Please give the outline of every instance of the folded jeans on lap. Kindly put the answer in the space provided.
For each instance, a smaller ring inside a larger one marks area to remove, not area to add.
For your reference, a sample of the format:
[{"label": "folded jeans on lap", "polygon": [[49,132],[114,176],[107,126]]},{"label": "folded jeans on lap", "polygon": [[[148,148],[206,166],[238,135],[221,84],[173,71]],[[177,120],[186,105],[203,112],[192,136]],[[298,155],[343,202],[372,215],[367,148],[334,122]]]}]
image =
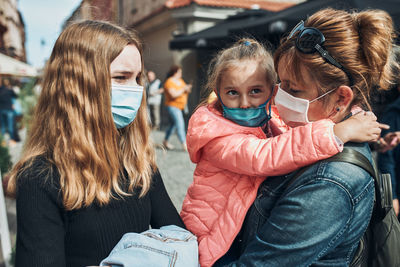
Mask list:
[{"label": "folded jeans on lap", "polygon": [[198,249],[197,238],[191,233],[184,229],[174,225],[164,226],[159,229],[151,229],[141,233],[126,233],[111,252],[109,256],[100,263],[100,266],[119,266],[123,267],[132,266],[159,266],[192,267],[198,267]]}]

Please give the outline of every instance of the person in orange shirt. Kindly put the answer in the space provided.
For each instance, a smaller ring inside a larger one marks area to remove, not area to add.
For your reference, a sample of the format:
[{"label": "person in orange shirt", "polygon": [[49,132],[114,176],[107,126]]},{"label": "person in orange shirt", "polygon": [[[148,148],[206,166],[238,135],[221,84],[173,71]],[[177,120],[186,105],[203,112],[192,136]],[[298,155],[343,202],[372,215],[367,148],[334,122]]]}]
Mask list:
[{"label": "person in orange shirt", "polygon": [[163,144],[166,149],[173,149],[173,147],[168,141],[172,133],[176,130],[180,142],[181,142],[183,150],[187,151],[186,141],[185,124],[182,112],[186,105],[188,97],[188,95],[191,91],[192,85],[190,84],[186,84],[182,77],[182,68],[176,65],[172,65],[167,75],[167,79],[164,85],[165,93],[165,105],[167,106],[167,110],[170,117],[170,124],[168,128],[164,139]]}]

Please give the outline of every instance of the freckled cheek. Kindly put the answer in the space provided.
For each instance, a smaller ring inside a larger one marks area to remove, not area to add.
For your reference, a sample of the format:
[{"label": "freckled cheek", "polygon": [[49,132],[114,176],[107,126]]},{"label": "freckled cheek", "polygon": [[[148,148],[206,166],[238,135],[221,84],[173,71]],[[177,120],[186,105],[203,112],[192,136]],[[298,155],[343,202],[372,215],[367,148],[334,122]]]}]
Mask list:
[{"label": "freckled cheek", "polygon": [[239,106],[239,101],[225,97],[221,97],[221,99],[224,105],[229,108],[238,108]]}]

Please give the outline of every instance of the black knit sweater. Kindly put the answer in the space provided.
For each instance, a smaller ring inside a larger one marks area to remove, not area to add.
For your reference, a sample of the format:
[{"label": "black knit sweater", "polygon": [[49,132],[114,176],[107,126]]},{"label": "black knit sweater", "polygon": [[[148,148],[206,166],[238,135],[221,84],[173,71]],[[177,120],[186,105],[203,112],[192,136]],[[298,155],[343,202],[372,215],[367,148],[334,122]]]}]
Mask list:
[{"label": "black knit sweater", "polygon": [[173,224],[185,227],[167,193],[160,175],[157,171],[153,176],[151,189],[144,197],[138,198],[139,192],[135,191],[133,196],[122,199],[112,199],[108,205],[100,207],[99,205],[94,204],[89,207],[71,211],[66,211],[63,206],[59,183],[59,175],[55,168],[49,168],[43,172],[48,163],[41,159],[37,159],[31,167],[21,175],[18,183],[17,204],[17,236],[16,267],[50,267],[80,267],[90,265],[97,265],[107,256],[123,235],[128,232],[141,232],[149,229],[149,224],[153,228],[160,228],[161,226]]}]

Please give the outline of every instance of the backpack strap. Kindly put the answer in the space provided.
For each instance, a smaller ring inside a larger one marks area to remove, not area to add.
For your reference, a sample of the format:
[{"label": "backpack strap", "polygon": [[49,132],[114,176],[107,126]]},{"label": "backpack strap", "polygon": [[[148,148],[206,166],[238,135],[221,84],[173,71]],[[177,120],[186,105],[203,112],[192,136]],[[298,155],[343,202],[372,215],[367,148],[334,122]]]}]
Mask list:
[{"label": "backpack strap", "polygon": [[[389,179],[385,175],[379,175],[377,168],[373,166],[369,160],[361,153],[356,150],[350,148],[344,147],[343,151],[331,157],[321,161],[322,162],[345,162],[353,164],[358,166],[366,171],[374,178],[375,186],[375,197],[377,206],[377,210],[382,212],[378,213],[383,213],[382,208],[385,209],[392,207],[391,191],[390,176]],[[307,166],[297,171],[297,172],[288,183],[287,186],[291,184],[302,174],[311,166]]]},{"label": "backpack strap", "polygon": [[344,148],[342,152],[335,155],[330,158],[323,160],[329,162],[333,161],[337,161],[350,163],[358,166],[362,168],[370,174],[375,180],[377,176],[377,172],[376,170],[368,159],[361,153],[356,150],[345,147]]}]

